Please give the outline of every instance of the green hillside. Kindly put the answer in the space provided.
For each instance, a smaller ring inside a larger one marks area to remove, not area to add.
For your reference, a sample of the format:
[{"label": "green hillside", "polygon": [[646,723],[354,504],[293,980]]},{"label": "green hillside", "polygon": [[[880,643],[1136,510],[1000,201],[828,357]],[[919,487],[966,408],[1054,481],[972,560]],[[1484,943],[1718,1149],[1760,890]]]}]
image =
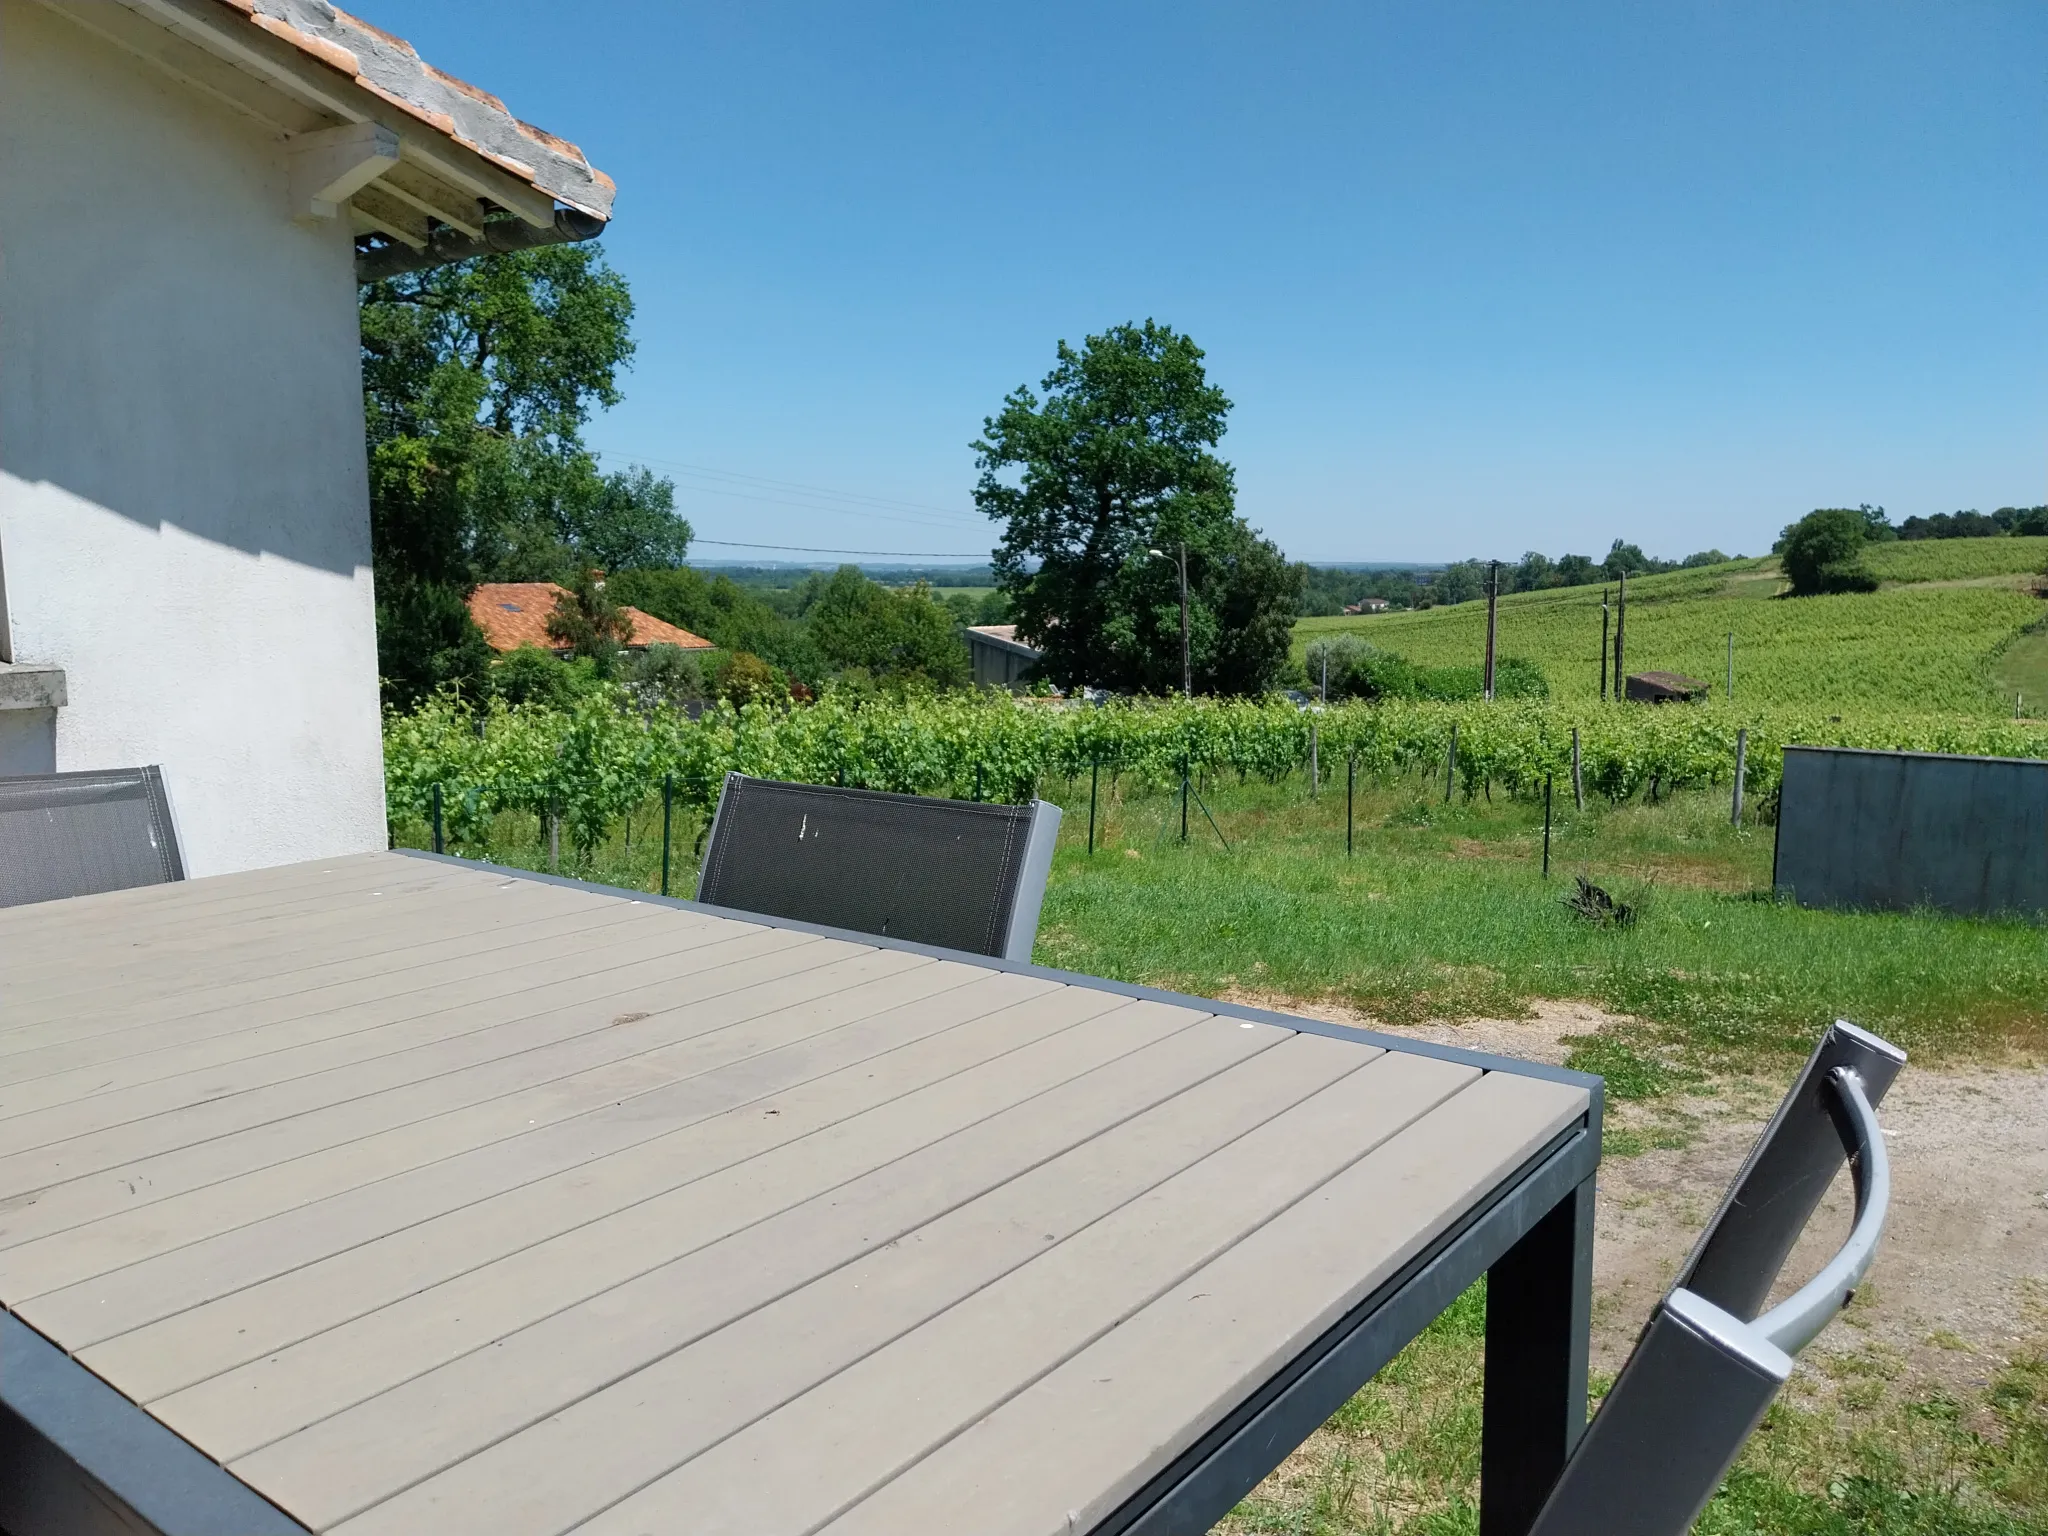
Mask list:
[{"label": "green hillside", "polygon": [[[1775,560],[1753,560],[1641,578],[1629,584],[1626,669],[1677,671],[1711,682],[1718,698],[1725,676],[1727,635],[1735,634],[1737,701],[1992,713],[2011,711],[2014,690],[2028,692],[2030,715],[2041,713],[2025,683],[2041,678],[2040,706],[2048,706],[2048,605],[2035,595],[2033,575],[2048,565],[2048,537],[1901,542],[1873,547],[1869,564],[1885,584],[1877,593],[1781,600]],[[1601,587],[1580,587],[1509,595],[1500,604],[1499,654],[1535,661],[1559,699],[1594,699],[1600,679]],[[1300,620],[1295,629],[1296,654],[1320,635],[1349,632],[1424,665],[1476,664],[1484,653],[1485,603],[1478,601],[1418,612]]]}]

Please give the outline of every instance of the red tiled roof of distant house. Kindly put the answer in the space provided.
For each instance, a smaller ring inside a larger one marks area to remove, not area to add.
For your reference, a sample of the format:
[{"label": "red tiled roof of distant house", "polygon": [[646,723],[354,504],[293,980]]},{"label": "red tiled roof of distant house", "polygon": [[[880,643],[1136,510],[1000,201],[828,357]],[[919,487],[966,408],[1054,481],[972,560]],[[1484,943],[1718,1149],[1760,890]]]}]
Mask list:
[{"label": "red tiled roof of distant house", "polygon": [[[479,585],[468,600],[471,615],[495,651],[511,651],[525,644],[552,650],[566,649],[546,631],[548,622],[564,589],[553,582],[529,583],[488,583]],[[687,649],[714,649],[714,643],[637,609],[628,607],[621,609],[633,624],[629,646],[639,648],[660,643]]]}]

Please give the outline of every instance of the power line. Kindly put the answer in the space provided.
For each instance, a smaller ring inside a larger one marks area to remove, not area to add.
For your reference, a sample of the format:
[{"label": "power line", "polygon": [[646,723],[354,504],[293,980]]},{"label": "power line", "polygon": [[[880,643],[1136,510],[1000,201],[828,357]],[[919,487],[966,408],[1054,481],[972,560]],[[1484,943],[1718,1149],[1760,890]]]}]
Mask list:
[{"label": "power line", "polygon": [[708,487],[686,483],[681,488],[697,496],[711,496],[784,506],[805,510],[907,524],[911,526],[959,531],[953,524],[944,523],[929,517],[886,512],[872,509],[807,502],[720,487]]},{"label": "power line", "polygon": [[[881,497],[759,476],[617,450],[593,449],[600,456],[634,460],[699,476],[785,491],[795,491],[855,505],[862,509],[884,508],[939,516],[977,523],[982,521],[980,514],[895,498]],[[720,490],[721,494],[742,496],[747,494],[737,490]],[[821,510],[850,510],[839,508],[817,508]],[[784,504],[805,505],[799,501]]]},{"label": "power line", "polygon": [[878,557],[948,559],[987,559],[984,555],[932,552],[881,551],[794,546],[786,546],[748,542],[693,538],[690,543],[724,547],[807,553],[824,553]]}]

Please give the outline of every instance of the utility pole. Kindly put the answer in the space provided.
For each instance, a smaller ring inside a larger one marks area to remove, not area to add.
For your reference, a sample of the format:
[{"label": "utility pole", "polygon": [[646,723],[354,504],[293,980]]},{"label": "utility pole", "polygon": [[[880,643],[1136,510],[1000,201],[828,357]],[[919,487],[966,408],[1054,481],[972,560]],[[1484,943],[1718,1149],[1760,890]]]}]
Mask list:
[{"label": "utility pole", "polygon": [[1599,697],[1605,702],[1609,695],[1608,674],[1610,638],[1610,590],[1603,586],[1601,609],[1602,617],[1602,637],[1600,649],[1600,680]]},{"label": "utility pole", "polygon": [[1618,588],[1614,635],[1614,680],[1615,698],[1617,702],[1625,701],[1624,643],[1626,604],[1626,574],[1625,570],[1618,576]]},{"label": "utility pole", "polygon": [[1490,702],[1495,696],[1497,601],[1498,603],[1500,561],[1494,559],[1490,564],[1488,593],[1487,624],[1483,685],[1483,697]]},{"label": "utility pole", "polygon": [[1187,546],[1183,540],[1179,545],[1180,615],[1180,634],[1183,669],[1183,697],[1192,697],[1191,662],[1189,635],[1188,585],[1187,568]]}]

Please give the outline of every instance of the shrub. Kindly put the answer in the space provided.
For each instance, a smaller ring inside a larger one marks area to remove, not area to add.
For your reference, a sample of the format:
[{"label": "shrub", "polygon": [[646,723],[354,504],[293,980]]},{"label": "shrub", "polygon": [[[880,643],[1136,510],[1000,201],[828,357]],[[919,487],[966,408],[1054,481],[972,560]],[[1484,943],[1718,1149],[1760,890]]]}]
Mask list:
[{"label": "shrub", "polygon": [[1823,509],[1814,511],[1786,529],[1780,544],[1783,568],[1796,596],[1874,591],[1878,580],[1863,566],[1861,555],[1868,538],[1863,518],[1855,511],[1844,509]]},{"label": "shrub", "polygon": [[702,658],[673,644],[656,643],[626,660],[623,679],[644,705],[666,704],[675,707],[708,699],[711,695]]},{"label": "shrub", "polygon": [[510,652],[492,666],[490,673],[491,691],[511,705],[534,705],[553,710],[566,710],[598,685],[599,680],[590,665],[564,661],[548,650],[528,643]]},{"label": "shrub", "polygon": [[787,682],[761,657],[742,651],[732,653],[717,670],[712,683],[718,698],[736,708],[752,703],[771,703],[786,699],[788,694]]},{"label": "shrub", "polygon": [[[1426,699],[1448,703],[1481,698],[1484,691],[1483,668],[1476,666],[1418,667],[1399,654],[1377,648],[1350,633],[1309,644],[1302,665],[1308,691],[1315,693],[1322,683],[1325,656],[1327,660],[1330,700]],[[1496,665],[1496,697],[1546,699],[1550,693],[1546,677],[1536,663],[1520,658],[1500,658]]]}]

